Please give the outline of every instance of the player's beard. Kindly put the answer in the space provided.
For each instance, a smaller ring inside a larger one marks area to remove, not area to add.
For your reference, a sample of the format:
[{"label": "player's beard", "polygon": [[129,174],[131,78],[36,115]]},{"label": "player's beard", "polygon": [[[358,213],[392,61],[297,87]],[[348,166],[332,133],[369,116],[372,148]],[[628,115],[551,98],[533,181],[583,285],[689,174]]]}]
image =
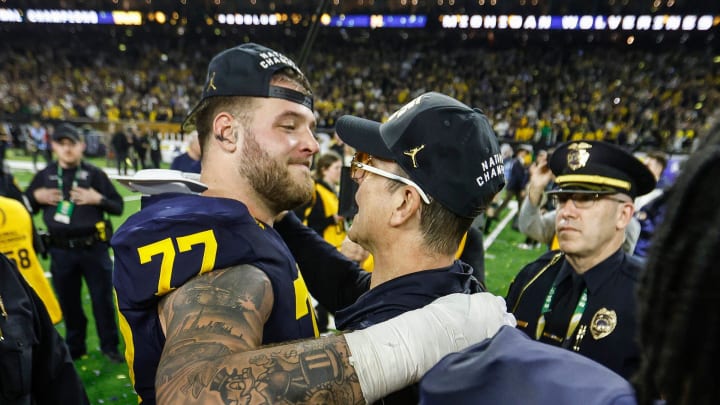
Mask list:
[{"label": "player's beard", "polygon": [[296,181],[293,175],[288,168],[288,162],[280,162],[264,151],[256,140],[254,135],[248,131],[244,135],[242,159],[238,166],[239,173],[246,177],[257,194],[261,196],[270,209],[278,213],[285,210],[293,209],[309,201],[314,190],[314,182],[309,172],[300,180]]}]

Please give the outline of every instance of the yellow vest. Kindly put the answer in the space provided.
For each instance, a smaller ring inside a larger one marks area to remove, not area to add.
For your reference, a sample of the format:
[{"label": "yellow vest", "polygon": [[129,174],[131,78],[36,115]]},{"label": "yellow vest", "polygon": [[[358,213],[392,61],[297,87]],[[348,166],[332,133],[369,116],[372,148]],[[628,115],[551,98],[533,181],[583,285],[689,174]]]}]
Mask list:
[{"label": "yellow vest", "polygon": [[[338,213],[339,205],[339,200],[336,194],[322,185],[316,182],[315,187],[316,192],[315,197],[319,197],[322,202],[325,217],[329,217]],[[340,224],[334,224],[329,226],[323,230],[323,238],[329,243],[339,249],[346,236],[346,232],[342,223]],[[305,212],[305,219],[309,215],[314,205],[312,202]],[[307,219],[303,221],[307,226]]]},{"label": "yellow vest", "polygon": [[24,206],[16,200],[0,196],[0,252],[16,264],[20,272],[28,283],[35,291],[44,303],[53,323],[59,323],[62,319],[62,314],[59,304],[35,252],[33,244],[33,236],[32,223],[30,215]]}]

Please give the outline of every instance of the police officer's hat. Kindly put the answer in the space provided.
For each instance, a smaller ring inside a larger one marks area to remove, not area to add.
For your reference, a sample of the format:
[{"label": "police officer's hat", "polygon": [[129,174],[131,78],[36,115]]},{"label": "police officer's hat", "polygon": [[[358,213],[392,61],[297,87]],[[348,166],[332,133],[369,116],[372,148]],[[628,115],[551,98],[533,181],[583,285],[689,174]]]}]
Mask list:
[{"label": "police officer's hat", "polygon": [[68,139],[75,143],[83,141],[83,136],[81,132],[78,128],[71,124],[67,123],[62,123],[56,127],[54,132],[52,136],[52,140],[58,142],[64,139]]},{"label": "police officer's hat", "polygon": [[572,141],[564,144],[557,148],[550,159],[549,166],[556,178],[557,189],[547,194],[568,193],[594,193],[605,194],[624,193],[634,198],[652,191],[656,184],[654,176],[644,164],[630,153],[614,145],[598,141]]}]

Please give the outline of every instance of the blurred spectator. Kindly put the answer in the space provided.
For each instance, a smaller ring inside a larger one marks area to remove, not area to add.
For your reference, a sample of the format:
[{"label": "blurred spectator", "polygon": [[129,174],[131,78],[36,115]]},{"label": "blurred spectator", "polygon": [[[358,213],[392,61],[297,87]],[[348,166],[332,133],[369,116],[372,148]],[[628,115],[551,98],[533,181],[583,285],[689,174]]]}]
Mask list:
[{"label": "blurred spectator", "polygon": [[146,135],[148,140],[149,152],[150,160],[152,168],[160,168],[161,158],[161,140],[157,132],[151,129],[147,129],[147,133]]},{"label": "blurred spectator", "polygon": [[345,163],[345,157],[349,154],[346,154],[346,146],[342,139],[336,134],[338,133],[334,133],[328,145],[328,149],[333,152],[342,157],[343,163]]},{"label": "blurred spectator", "polygon": [[135,170],[136,172],[140,166],[143,170],[144,169],[148,168],[147,159],[147,153],[150,146],[148,137],[147,132],[140,132],[137,127],[133,127],[133,134],[134,140],[133,145],[136,157]]},{"label": "blurred spectator", "polygon": [[334,152],[328,152],[317,159],[315,170],[315,192],[312,200],[307,204],[295,210],[298,217],[308,226],[314,230],[333,246],[339,249],[346,235],[344,224],[344,218],[338,216],[338,191],[341,169],[343,163],[340,156]]},{"label": "blurred spectator", "polygon": [[659,182],[662,174],[667,166],[668,158],[666,154],[660,151],[653,150],[647,153],[644,159],[645,164],[658,182],[658,185],[651,192],[641,196],[638,196],[635,200],[635,204],[636,210],[640,210],[647,204],[658,197],[663,193],[663,188]]},{"label": "blurred spectator", "polygon": [[200,173],[201,169],[201,149],[199,144],[197,131],[193,131],[186,137],[187,147],[187,151],[175,157],[171,164],[170,169],[174,170],[178,170],[183,172]]},{"label": "blurred spectator", "polygon": [[512,166],[514,151],[511,145],[507,143],[503,143],[500,147],[501,152],[503,160],[504,170],[504,174],[506,181],[510,178]]},{"label": "blurred spectator", "polygon": [[139,170],[139,159],[137,151],[137,128],[134,124],[126,126],[125,130],[125,134],[128,144],[128,154],[127,161],[128,165],[132,166],[135,173]]},{"label": "blurred spectator", "polygon": [[[501,213],[507,206],[512,198],[516,200],[519,208],[523,198],[525,189],[528,179],[528,168],[532,151],[530,146],[522,144],[518,146],[515,157],[511,162],[510,177],[506,179],[505,194],[501,204],[496,210],[488,210],[485,226],[485,233],[489,232],[492,222],[500,218]],[[516,224],[517,216],[513,223],[515,228],[517,228]]]},{"label": "blurred spectator", "polygon": [[47,129],[41,125],[39,121],[33,121],[28,131],[29,132],[28,147],[32,155],[33,163],[33,167],[36,172],[38,170],[37,161],[38,156],[41,156],[45,161],[46,165],[50,163],[52,159],[51,156],[51,152],[49,148],[49,138]]},{"label": "blurred spectator", "polygon": [[[121,129],[112,134],[111,142],[115,155],[117,166],[117,171],[118,175],[127,175],[130,146],[130,142],[128,140],[128,135]],[[114,124],[111,129],[115,128]]]},{"label": "blurred spectator", "polygon": [[[663,188],[658,186],[651,192],[639,197],[635,199],[636,212],[635,216],[638,220],[640,224],[640,235],[634,251],[635,256],[646,257],[648,252],[652,237],[656,229],[660,224],[665,216],[667,199],[664,192]],[[651,151],[646,156],[645,163],[648,168],[653,174],[656,180],[659,180],[667,164],[667,157],[663,152],[655,151]]]},{"label": "blurred spectator", "polygon": [[[548,151],[540,149],[537,153],[535,159],[528,168],[528,180],[524,194],[523,202],[520,205],[517,219],[518,229],[527,236],[526,246],[520,246],[524,248],[529,248],[528,241],[532,241],[533,244],[538,243],[545,243],[552,249],[557,249],[557,245],[554,246],[547,242],[549,235],[542,234],[540,238],[535,234],[539,229],[534,229],[528,233],[528,223],[531,222],[537,223],[536,226],[543,224],[537,220],[547,212],[554,211],[554,206],[551,199],[547,198],[545,192],[551,190],[554,185],[553,181],[554,177],[547,165],[548,159]],[[554,235],[554,217],[553,222],[547,224],[547,233]],[[528,202],[532,203],[539,210],[530,212],[526,206]]]}]

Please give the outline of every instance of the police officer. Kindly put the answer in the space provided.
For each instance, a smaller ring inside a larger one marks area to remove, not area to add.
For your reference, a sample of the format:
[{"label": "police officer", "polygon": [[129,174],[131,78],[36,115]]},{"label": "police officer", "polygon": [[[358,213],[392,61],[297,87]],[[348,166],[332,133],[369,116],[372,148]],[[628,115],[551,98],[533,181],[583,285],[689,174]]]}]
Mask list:
[{"label": "police officer", "polygon": [[549,252],[523,268],[511,285],[507,297],[508,307],[517,318],[518,327],[532,338],[543,342],[573,350],[599,362],[626,378],[632,375],[639,363],[639,350],[635,342],[636,320],[635,290],[641,263],[620,249],[624,240],[624,231],[634,214],[633,197],[647,193],[655,187],[655,180],[651,172],[635,157],[622,149],[603,142],[577,141],[561,145],[552,156],[550,167],[556,178],[557,189],[548,192],[556,202],[557,212],[555,223],[560,249]]},{"label": "police officer", "polygon": [[81,304],[81,284],[84,277],[90,293],[101,350],[111,361],[121,362],[122,358],[118,352],[119,335],[115,318],[111,277],[112,265],[108,252],[109,222],[104,220],[104,213],[118,215],[122,213],[123,201],[105,173],[100,169],[82,160],[85,144],[78,129],[70,124],[63,124],[57,127],[52,139],[52,145],[58,160],[36,174],[25,193],[34,211],[41,209],[50,237],[51,272],[53,276],[53,282],[64,315],[67,330],[66,339],[72,358],[76,359],[87,353],[85,340],[87,321]]},{"label": "police officer", "polygon": [[41,300],[20,274],[8,258],[0,254],[0,403],[7,405],[16,404],[89,404],[87,396],[69,355],[67,347],[53,326]]}]

